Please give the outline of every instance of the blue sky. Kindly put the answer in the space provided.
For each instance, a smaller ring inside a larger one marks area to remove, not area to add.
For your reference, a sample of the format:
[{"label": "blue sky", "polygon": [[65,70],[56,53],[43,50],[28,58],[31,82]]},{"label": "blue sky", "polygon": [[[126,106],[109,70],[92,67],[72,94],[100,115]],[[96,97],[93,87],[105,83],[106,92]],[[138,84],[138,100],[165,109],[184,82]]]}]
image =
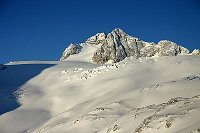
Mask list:
[{"label": "blue sky", "polygon": [[99,32],[103,32],[107,33],[111,31],[115,28],[120,28],[130,35],[134,36],[146,41],[152,41],[157,43],[160,40],[167,39],[175,42],[188,48],[191,50],[195,48],[200,48],[200,0],[120,0],[44,0],[0,0],[0,63],[5,63],[10,61],[25,60],[58,60],[66,46],[70,43],[79,43],[84,41],[89,37]]}]

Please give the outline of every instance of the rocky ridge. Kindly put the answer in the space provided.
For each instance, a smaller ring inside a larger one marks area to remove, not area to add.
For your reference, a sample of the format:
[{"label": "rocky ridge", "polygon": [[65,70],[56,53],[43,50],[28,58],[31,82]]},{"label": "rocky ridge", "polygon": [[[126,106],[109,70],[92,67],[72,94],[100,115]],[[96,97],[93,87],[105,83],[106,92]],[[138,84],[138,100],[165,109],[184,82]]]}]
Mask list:
[{"label": "rocky ridge", "polygon": [[[112,32],[107,34],[103,33],[98,33],[95,35],[87,39],[83,44],[88,45],[88,44],[93,45],[99,46],[100,45],[93,54],[92,57],[92,62],[98,64],[103,64],[109,61],[115,63],[123,60],[127,57],[131,56],[136,59],[143,57],[162,56],[168,56],[185,55],[189,54],[194,55],[200,55],[200,50],[196,49],[191,53],[189,53],[189,50],[173,42],[166,40],[162,40],[157,43],[159,44],[157,44],[153,42],[146,42],[135,37],[133,37],[127,34],[123,31],[121,29],[117,28],[112,31]],[[77,44],[70,44],[65,50],[62,55],[62,56],[59,61],[63,61],[71,55],[77,54],[81,52],[82,46]]]}]

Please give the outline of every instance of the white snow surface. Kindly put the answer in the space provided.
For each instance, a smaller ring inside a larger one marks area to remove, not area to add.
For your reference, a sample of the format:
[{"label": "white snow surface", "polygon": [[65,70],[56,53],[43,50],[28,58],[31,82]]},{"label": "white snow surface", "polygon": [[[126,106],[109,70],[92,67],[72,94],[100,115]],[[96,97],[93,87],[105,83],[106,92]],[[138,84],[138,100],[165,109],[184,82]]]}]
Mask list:
[{"label": "white snow surface", "polygon": [[87,62],[92,62],[92,57],[94,52],[99,48],[101,47],[99,45],[95,45],[82,43],[82,44],[79,45],[82,47],[82,48],[80,53],[72,55],[65,59],[65,61],[72,61]]},{"label": "white snow surface", "polygon": [[29,61],[13,62],[6,64],[7,68],[0,72],[0,133],[141,133],[193,133],[200,132],[200,56],[186,55],[162,57],[141,58],[137,60],[130,57],[120,62],[113,64],[106,64],[102,65],[89,63],[88,58],[88,52],[90,48],[82,47],[86,51],[70,57],[65,61]]}]

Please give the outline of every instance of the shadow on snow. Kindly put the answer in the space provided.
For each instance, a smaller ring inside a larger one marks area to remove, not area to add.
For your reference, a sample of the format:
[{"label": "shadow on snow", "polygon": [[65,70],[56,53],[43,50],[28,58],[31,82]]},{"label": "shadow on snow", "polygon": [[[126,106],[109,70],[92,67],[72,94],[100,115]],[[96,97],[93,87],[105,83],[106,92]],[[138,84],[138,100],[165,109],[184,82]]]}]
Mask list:
[{"label": "shadow on snow", "polygon": [[39,74],[44,70],[55,65],[56,64],[22,64],[18,65],[7,65],[5,70],[1,71],[0,72],[0,115],[13,110],[19,107],[20,105],[15,95],[13,95],[14,92],[19,89],[19,87],[26,83],[26,82]]}]

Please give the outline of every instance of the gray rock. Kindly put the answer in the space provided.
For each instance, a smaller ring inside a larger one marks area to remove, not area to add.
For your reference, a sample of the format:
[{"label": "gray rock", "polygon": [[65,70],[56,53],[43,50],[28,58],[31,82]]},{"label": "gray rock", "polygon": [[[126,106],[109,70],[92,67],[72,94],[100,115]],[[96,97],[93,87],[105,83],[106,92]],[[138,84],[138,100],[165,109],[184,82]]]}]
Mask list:
[{"label": "gray rock", "polygon": [[159,53],[160,48],[156,46],[156,45],[152,43],[153,44],[148,45],[144,47],[140,50],[140,56],[143,57],[151,57]]},{"label": "gray rock", "polygon": [[[102,64],[106,63],[108,61],[114,62],[118,62],[123,60],[127,57],[131,56],[136,59],[143,57],[162,56],[175,56],[181,54],[189,54],[189,50],[181,46],[180,46],[173,42],[167,40],[163,40],[161,41],[157,44],[143,41],[138,38],[130,36],[120,29],[119,28],[115,29],[110,33],[108,34],[102,33],[98,33],[95,35],[91,37],[86,40],[85,45],[89,44],[93,45],[97,45],[100,47],[93,53],[92,58],[93,63]],[[79,53],[81,50],[81,46],[79,45],[71,44],[63,53],[63,54],[60,60],[64,60],[65,59],[71,55]],[[200,52],[197,50],[192,53],[198,55]]]},{"label": "gray rock", "polygon": [[192,53],[190,54],[193,55],[200,55],[200,50],[198,49],[194,49]]},{"label": "gray rock", "polygon": [[189,54],[189,50],[188,49],[181,46],[179,46],[179,49],[181,53],[179,54],[187,54],[185,55]]},{"label": "gray rock", "polygon": [[189,50],[181,46],[180,46],[173,42],[167,40],[163,40],[158,43],[158,47],[160,47],[159,56],[175,56],[179,54],[188,54],[189,52]]},{"label": "gray rock", "polygon": [[139,58],[140,56],[140,49],[144,47],[144,42],[139,40],[138,38],[132,37],[127,34],[120,29],[114,29],[112,32],[107,35],[101,46],[101,48],[97,49],[93,56],[93,62],[96,63],[104,63],[108,61],[108,60],[112,60],[112,62],[118,62],[123,60],[127,57],[132,56],[135,58]]},{"label": "gray rock", "polygon": [[167,40],[163,40],[159,42],[158,45],[160,47],[159,56],[176,56],[176,55],[181,53],[177,44],[173,42]]},{"label": "gray rock", "polygon": [[105,41],[106,37],[106,34],[104,33],[97,33],[97,34],[87,39],[86,42],[87,43],[95,45],[101,44]]},{"label": "gray rock", "polygon": [[62,55],[60,59],[60,61],[62,61],[69,57],[71,55],[80,53],[82,48],[80,45],[72,44],[70,44],[65,50]]}]

